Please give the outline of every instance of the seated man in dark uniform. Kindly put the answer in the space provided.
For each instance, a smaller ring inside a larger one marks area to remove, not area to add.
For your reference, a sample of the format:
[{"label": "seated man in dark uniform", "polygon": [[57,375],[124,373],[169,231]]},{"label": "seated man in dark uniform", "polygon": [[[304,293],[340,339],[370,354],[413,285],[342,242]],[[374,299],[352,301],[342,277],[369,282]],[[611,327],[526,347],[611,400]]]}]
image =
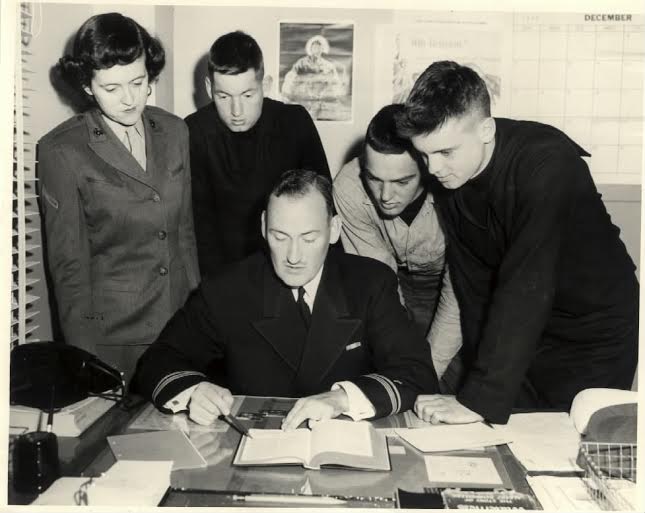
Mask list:
[{"label": "seated man in dark uniform", "polygon": [[437,393],[438,387],[429,346],[408,319],[398,297],[396,275],[387,265],[372,259],[343,253],[328,246],[338,240],[341,224],[339,217],[333,215],[332,187],[329,180],[311,171],[295,170],[284,173],[273,189],[262,217],[262,232],[267,242],[268,252],[258,252],[204,281],[179,312],[168,323],[158,339],[140,358],[134,386],[162,410],[173,411],[188,410],[190,418],[201,424],[208,424],[221,414],[228,414],[235,394],[294,397],[301,397],[284,421],[283,428],[291,429],[305,420],[332,418],[344,413],[355,419],[385,416],[411,408],[418,393]]},{"label": "seated man in dark uniform", "polygon": [[301,105],[289,105],[264,97],[263,87],[264,65],[262,52],[256,41],[249,35],[238,30],[219,37],[209,50],[208,74],[205,78],[206,90],[213,101],[186,118],[190,137],[190,156],[194,223],[201,277],[216,272],[225,265],[238,261],[261,248],[263,243],[258,226],[265,199],[281,174],[288,169],[310,169],[331,179],[326,156],[317,130],[307,111]]},{"label": "seated man in dark uniform", "polygon": [[399,121],[399,129],[423,155],[429,172],[444,186],[434,197],[448,244],[447,259],[460,309],[463,334],[462,358],[466,372],[455,396],[441,395],[418,398],[417,411],[424,421],[454,423],[471,422],[483,419],[505,424],[513,407],[569,409],[575,394],[586,388],[609,388],[630,389],[637,361],[639,288],[634,265],[600,197],[583,156],[590,155],[557,128],[538,123],[490,117],[490,100],[485,83],[474,70],[447,60],[431,64],[417,80],[406,103],[405,114]]}]

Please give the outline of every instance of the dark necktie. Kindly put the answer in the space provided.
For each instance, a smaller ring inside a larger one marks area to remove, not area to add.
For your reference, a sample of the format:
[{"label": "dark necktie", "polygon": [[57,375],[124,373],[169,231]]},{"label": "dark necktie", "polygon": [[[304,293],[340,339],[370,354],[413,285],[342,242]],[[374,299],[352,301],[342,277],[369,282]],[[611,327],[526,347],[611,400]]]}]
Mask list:
[{"label": "dark necktie", "polygon": [[308,305],[304,299],[305,290],[302,286],[298,288],[298,297],[297,302],[306,330],[308,331],[310,326],[311,318],[311,312]]}]

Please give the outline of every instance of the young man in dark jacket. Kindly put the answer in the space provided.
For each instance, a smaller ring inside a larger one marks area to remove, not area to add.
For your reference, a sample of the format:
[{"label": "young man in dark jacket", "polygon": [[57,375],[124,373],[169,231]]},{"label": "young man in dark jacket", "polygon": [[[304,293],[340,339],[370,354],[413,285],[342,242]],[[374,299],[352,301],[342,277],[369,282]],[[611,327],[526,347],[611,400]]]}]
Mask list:
[{"label": "young man in dark jacket", "polygon": [[307,111],[301,105],[289,105],[264,97],[262,85],[264,67],[261,49],[252,37],[239,30],[219,37],[210,48],[208,63],[208,75],[205,79],[206,89],[213,102],[201,108],[186,118],[190,136],[190,159],[192,175],[193,208],[198,254],[202,276],[215,273],[222,266],[242,259],[261,248],[260,216],[264,200],[281,173],[289,169],[310,169],[330,179],[329,168],[319,135]]},{"label": "young man in dark jacket", "polygon": [[462,357],[466,370],[456,396],[424,396],[417,399],[416,410],[426,421],[456,423],[484,420],[505,423],[513,406],[568,409],[574,396],[583,389],[594,387],[630,389],[637,361],[639,288],[634,265],[598,193],[583,157],[590,155],[558,129],[539,123],[496,118],[490,116],[490,99],[483,80],[471,69],[446,60],[431,64],[415,83],[397,126],[423,155],[429,171],[441,185],[435,199],[447,239],[447,259],[460,308],[463,334]]}]

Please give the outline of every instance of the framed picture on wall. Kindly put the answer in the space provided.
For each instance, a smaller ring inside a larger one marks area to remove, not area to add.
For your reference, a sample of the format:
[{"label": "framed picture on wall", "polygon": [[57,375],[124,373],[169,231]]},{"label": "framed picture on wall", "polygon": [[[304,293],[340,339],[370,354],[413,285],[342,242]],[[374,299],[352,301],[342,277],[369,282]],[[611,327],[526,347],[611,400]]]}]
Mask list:
[{"label": "framed picture on wall", "polygon": [[302,104],[315,121],[332,121],[351,122],[353,115],[352,96],[353,74],[354,22],[326,22],[322,23],[281,21],[279,25],[279,91],[282,102]]}]

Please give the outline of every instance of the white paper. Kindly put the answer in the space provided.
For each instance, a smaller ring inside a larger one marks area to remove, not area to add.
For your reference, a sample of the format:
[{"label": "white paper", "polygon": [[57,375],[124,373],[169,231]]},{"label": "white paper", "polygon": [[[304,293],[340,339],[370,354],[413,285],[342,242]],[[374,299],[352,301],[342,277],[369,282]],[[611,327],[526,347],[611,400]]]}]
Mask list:
[{"label": "white paper", "polygon": [[542,476],[527,476],[528,483],[538,499],[543,509],[549,511],[557,510],[564,511],[600,511],[601,509],[588,492],[585,484],[582,478],[574,477]]},{"label": "white paper", "polygon": [[436,452],[469,449],[508,443],[511,439],[505,434],[480,422],[460,425],[427,425],[423,428],[409,429],[396,429],[396,434],[422,452]]},{"label": "white paper", "polygon": [[440,456],[430,455],[424,457],[428,478],[431,484],[442,483],[449,483],[452,485],[473,483],[497,486],[502,486],[503,483],[495,466],[492,459],[488,458],[453,456]]},{"label": "white paper", "polygon": [[509,447],[518,460],[523,464],[527,471],[580,471],[581,469],[575,462],[577,457],[580,440],[580,436],[576,430],[568,414],[563,412],[546,412],[538,413],[513,414],[506,425],[495,425],[495,429],[501,432],[512,441]]},{"label": "white paper", "polygon": [[88,506],[157,506],[161,500],[170,484],[170,474],[172,466],[172,461],[128,461],[122,460],[116,462],[108,471],[101,476],[91,480],[87,477],[64,477],[57,480],[42,494],[35,500],[34,505],[77,505],[75,495],[81,486],[86,484],[85,491]]}]

